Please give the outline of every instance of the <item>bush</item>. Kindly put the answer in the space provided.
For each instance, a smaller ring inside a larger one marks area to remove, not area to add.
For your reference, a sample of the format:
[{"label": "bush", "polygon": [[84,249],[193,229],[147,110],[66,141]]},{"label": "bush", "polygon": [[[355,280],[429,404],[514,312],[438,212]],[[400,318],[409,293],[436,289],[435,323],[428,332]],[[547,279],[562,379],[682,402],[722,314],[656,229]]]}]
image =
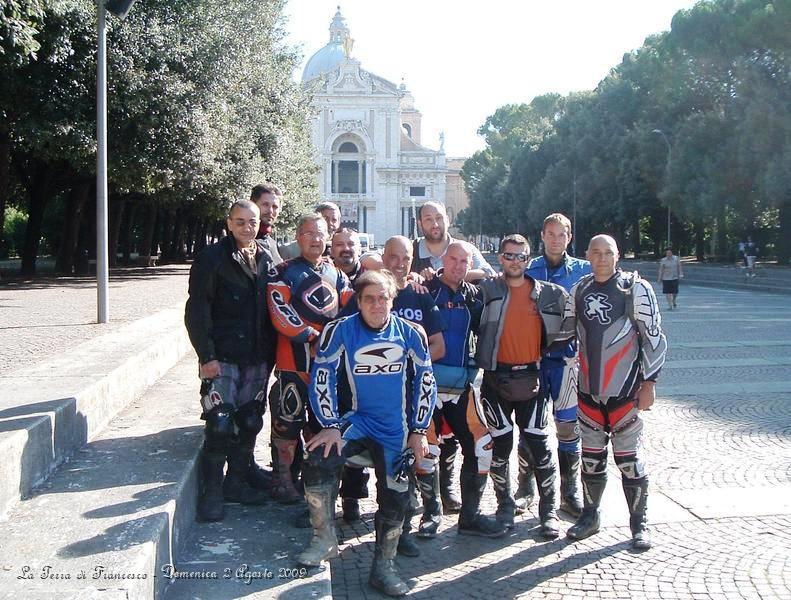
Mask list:
[{"label": "bush", "polygon": [[5,218],[3,230],[3,240],[0,246],[0,258],[18,257],[20,255],[24,241],[28,216],[25,212],[13,207],[7,207],[5,211]]}]

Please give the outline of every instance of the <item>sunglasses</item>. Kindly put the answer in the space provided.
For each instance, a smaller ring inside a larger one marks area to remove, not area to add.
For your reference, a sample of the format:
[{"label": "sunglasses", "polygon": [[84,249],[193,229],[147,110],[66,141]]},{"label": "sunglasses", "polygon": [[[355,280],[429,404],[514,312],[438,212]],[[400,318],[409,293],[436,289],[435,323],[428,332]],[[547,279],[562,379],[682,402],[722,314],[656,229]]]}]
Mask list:
[{"label": "sunglasses", "polygon": [[529,255],[522,253],[518,253],[504,252],[500,254],[503,258],[509,261],[516,261],[523,262],[528,261]]}]

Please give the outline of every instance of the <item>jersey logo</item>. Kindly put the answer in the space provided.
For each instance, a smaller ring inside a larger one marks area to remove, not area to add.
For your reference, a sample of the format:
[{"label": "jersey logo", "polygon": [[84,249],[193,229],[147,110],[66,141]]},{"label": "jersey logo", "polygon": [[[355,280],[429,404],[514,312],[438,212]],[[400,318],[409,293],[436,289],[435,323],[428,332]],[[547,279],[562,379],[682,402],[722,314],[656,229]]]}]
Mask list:
[{"label": "jersey logo", "polygon": [[355,352],[354,357],[355,366],[353,372],[358,375],[392,374],[402,372],[404,365],[404,351],[402,347],[396,344],[385,342],[380,342],[365,346]]},{"label": "jersey logo", "polygon": [[607,325],[611,323],[611,319],[609,313],[613,307],[608,301],[608,297],[604,294],[600,293],[592,293],[584,297],[585,309],[585,316],[591,320],[596,319],[603,325]]},{"label": "jersey logo", "polygon": [[323,280],[308,288],[302,295],[303,302],[314,311],[322,315],[334,315],[337,308],[337,295]]},{"label": "jersey logo", "polygon": [[297,314],[279,291],[275,289],[271,293],[271,298],[275,305],[277,311],[292,325],[296,327],[300,327],[304,324]]},{"label": "jersey logo", "polygon": [[334,418],[333,403],[329,387],[329,371],[325,368],[318,368],[315,373],[314,386],[314,390],[316,394],[316,399],[318,406],[318,411],[324,419],[330,419]]},{"label": "jersey logo", "polygon": [[400,308],[394,311],[399,316],[409,321],[419,323],[423,323],[423,311],[420,309],[404,308]]},{"label": "jersey logo", "polygon": [[421,382],[415,421],[417,425],[427,424],[430,413],[432,396],[436,385],[432,371],[424,371],[421,378]]}]

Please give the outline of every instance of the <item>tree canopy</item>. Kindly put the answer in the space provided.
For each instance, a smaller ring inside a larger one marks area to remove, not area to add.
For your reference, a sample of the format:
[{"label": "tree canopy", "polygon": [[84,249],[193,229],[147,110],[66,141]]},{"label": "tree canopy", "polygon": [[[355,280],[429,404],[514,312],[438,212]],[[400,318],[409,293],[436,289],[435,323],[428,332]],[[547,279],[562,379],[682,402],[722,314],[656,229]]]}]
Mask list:
[{"label": "tree canopy", "polygon": [[[240,0],[139,0],[125,21],[108,18],[108,142],[111,261],[117,249],[128,256],[133,249],[144,255],[160,252],[164,258],[176,258],[195,250],[216,228],[229,203],[247,195],[254,184],[273,180],[286,190],[288,200],[283,217],[285,223],[316,197],[314,167],[307,123],[308,102],[291,76],[299,57],[284,42],[281,0],[248,3]],[[0,67],[4,84],[0,100],[0,162],[10,166],[4,172],[0,166],[0,196],[27,213],[27,228],[22,255],[24,272],[33,273],[41,242],[58,255],[60,269],[69,273],[84,254],[93,250],[92,208],[95,165],[96,15],[92,0],[17,1],[5,6],[0,28],[21,32],[12,40],[4,38]]]},{"label": "tree canopy", "polygon": [[551,211],[576,212],[578,235],[584,239],[601,230],[613,234],[625,250],[659,252],[664,245],[668,206],[672,217],[671,242],[685,252],[726,256],[738,240],[751,234],[766,251],[788,264],[791,254],[791,97],[789,51],[791,47],[791,2],[766,0],[705,0],[675,15],[670,31],[647,38],[642,47],[628,54],[594,90],[561,97],[551,94],[540,96],[528,104],[502,106],[479,129],[488,146],[468,160],[461,171],[472,203],[459,222],[464,232],[497,236],[512,232],[515,224],[535,239],[543,217]]}]

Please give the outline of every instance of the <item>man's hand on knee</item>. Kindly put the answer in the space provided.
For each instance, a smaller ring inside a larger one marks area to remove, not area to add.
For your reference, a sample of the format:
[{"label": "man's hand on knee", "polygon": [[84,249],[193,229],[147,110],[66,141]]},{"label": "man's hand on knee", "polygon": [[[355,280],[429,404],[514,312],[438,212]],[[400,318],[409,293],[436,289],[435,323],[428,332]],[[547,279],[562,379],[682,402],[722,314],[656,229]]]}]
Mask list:
[{"label": "man's hand on knee", "polygon": [[325,428],[307,442],[306,445],[307,450],[311,451],[321,446],[325,446],[323,456],[328,457],[332,448],[336,447],[336,453],[340,456],[342,449],[343,443],[340,430],[336,428]]},{"label": "man's hand on knee", "polygon": [[208,362],[200,365],[200,377],[203,379],[212,379],[220,375],[221,371],[220,362],[216,360],[212,360]]},{"label": "man's hand on knee", "polygon": [[419,461],[423,459],[429,451],[428,443],[425,434],[415,433],[411,433],[408,438],[408,447],[412,449],[416,461]]}]

